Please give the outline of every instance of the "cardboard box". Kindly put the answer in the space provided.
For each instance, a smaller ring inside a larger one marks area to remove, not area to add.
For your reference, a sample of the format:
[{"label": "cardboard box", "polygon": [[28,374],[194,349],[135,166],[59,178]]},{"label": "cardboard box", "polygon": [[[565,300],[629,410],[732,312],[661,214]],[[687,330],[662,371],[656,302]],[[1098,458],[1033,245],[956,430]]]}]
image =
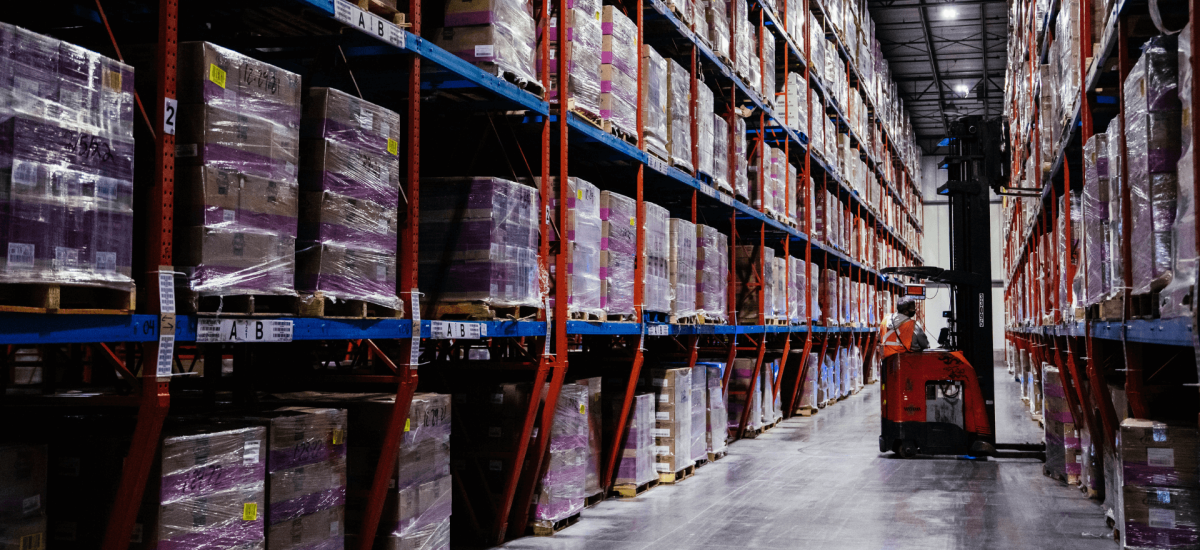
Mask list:
[{"label": "cardboard box", "polygon": [[305,94],[302,116],[301,132],[304,139],[329,139],[370,149],[380,153],[398,152],[400,137],[400,117],[397,113],[333,88],[317,87],[308,89]]},{"label": "cardboard box", "polygon": [[1150,420],[1130,418],[1121,422],[1120,445],[1124,484],[1128,486],[1185,487],[1193,488],[1200,486],[1198,475],[1198,450],[1200,446],[1200,433],[1195,426],[1170,425]]},{"label": "cardboard box", "polygon": [[298,128],[301,102],[301,80],[299,75],[207,42],[184,42],[179,45],[178,58],[178,97],[180,104],[221,102],[225,104],[235,105],[246,111],[286,113],[287,117],[273,119],[293,128]]},{"label": "cardboard box", "polygon": [[1121,536],[1122,548],[1135,549],[1195,548],[1200,538],[1200,489],[1171,487],[1141,487],[1126,484],[1123,490],[1124,520]]},{"label": "cardboard box", "polygon": [[46,503],[47,473],[47,448],[43,445],[7,444],[0,447],[0,521],[7,522],[44,515]]}]

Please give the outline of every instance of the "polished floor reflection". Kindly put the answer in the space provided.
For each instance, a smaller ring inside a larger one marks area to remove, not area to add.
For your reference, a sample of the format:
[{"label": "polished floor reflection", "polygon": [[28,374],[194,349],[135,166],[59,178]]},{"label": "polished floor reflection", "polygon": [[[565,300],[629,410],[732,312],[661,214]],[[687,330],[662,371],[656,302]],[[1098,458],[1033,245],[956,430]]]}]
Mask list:
[{"label": "polished floor reflection", "polygon": [[[879,390],[878,383],[810,418],[792,418],[755,440],[745,440],[732,445],[728,457],[699,469],[695,477],[674,486],[661,486],[632,501],[609,500],[583,512],[582,521],[551,538],[526,537],[507,544],[504,548],[605,549],[898,549],[1115,549],[1100,505],[1083,497],[1079,490],[1042,476],[1040,462],[1024,460],[970,461],[947,458],[897,459],[878,452]],[[1040,442],[1039,426],[1023,411],[1017,384],[998,368],[997,406],[999,439],[1006,442]]]}]

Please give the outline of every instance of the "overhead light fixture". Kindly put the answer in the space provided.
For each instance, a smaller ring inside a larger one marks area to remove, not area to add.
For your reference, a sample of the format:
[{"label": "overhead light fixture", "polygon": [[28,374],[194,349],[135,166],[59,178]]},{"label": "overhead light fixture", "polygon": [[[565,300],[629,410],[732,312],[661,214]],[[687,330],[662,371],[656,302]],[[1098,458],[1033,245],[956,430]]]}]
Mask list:
[{"label": "overhead light fixture", "polygon": [[956,19],[958,16],[958,12],[956,8],[952,7],[946,7],[941,10],[941,14],[944,19]]},{"label": "overhead light fixture", "polygon": [[954,91],[959,95],[964,97],[968,95],[970,90],[968,86],[964,85],[955,86]]}]

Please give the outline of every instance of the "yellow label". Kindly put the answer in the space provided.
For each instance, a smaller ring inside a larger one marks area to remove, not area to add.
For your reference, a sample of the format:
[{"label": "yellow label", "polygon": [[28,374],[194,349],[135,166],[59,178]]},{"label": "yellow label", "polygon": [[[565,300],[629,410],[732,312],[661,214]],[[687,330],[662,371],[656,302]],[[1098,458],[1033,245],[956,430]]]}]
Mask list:
[{"label": "yellow label", "polygon": [[257,519],[257,513],[258,503],[244,503],[243,508],[243,521],[253,521]]},{"label": "yellow label", "polygon": [[398,142],[388,137],[387,142],[387,152],[393,155],[398,156]]},{"label": "yellow label", "polygon": [[583,198],[583,193],[582,189],[578,189],[580,190],[577,190],[577,199],[582,200]]},{"label": "yellow label", "polygon": [[580,414],[586,414],[586,408],[584,404],[580,404],[579,409]]},{"label": "yellow label", "polygon": [[636,227],[636,218],[630,218],[630,226],[632,227]]},{"label": "yellow label", "polygon": [[106,86],[115,91],[120,91],[122,88],[122,77],[120,72],[116,71],[106,70],[103,80]]},{"label": "yellow label", "polygon": [[340,430],[335,430],[332,432],[331,443],[333,445],[337,445],[342,442],[344,437],[344,433]]},{"label": "yellow label", "polygon": [[404,428],[404,432],[409,432],[411,427],[411,419],[406,419]]},{"label": "yellow label", "polygon": [[44,533],[36,533],[27,535],[21,537],[20,542],[20,550],[43,550],[45,547],[45,540]]},{"label": "yellow label", "polygon": [[226,86],[226,72],[222,69],[214,64],[210,64],[209,75],[209,79],[220,87],[225,88]]}]

